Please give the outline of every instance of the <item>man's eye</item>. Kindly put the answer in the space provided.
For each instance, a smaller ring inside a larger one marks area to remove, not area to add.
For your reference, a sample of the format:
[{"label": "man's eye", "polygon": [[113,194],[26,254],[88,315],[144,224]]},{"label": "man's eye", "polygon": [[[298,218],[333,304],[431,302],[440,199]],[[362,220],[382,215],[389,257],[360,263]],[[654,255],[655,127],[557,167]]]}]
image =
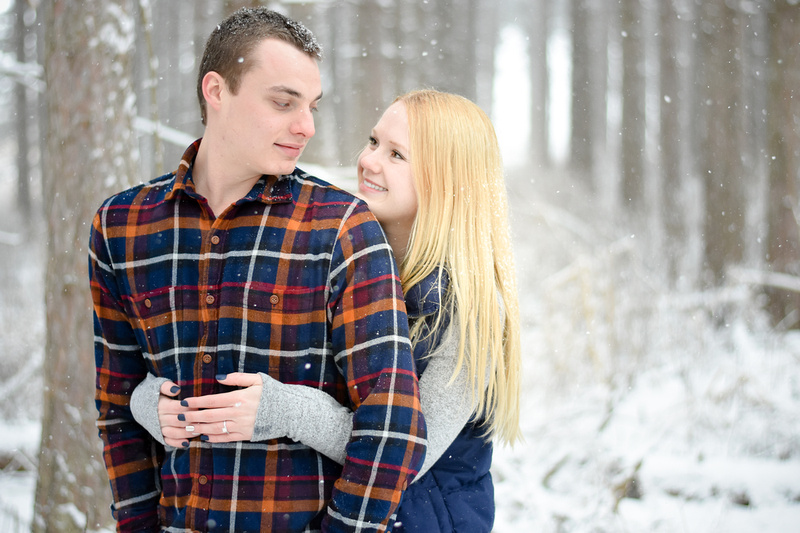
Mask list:
[{"label": "man's eye", "polygon": [[275,105],[280,108],[287,108],[291,105],[287,102],[274,101]]}]

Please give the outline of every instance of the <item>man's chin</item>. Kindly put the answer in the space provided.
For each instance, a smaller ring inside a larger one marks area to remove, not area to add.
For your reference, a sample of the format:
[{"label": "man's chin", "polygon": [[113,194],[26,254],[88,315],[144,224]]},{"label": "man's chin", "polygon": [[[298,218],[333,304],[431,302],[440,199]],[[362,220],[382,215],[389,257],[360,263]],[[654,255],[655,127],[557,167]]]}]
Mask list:
[{"label": "man's chin", "polygon": [[283,165],[274,167],[269,171],[263,173],[266,175],[271,175],[278,176],[291,174],[295,170],[296,166],[296,162],[289,164],[288,163]]}]

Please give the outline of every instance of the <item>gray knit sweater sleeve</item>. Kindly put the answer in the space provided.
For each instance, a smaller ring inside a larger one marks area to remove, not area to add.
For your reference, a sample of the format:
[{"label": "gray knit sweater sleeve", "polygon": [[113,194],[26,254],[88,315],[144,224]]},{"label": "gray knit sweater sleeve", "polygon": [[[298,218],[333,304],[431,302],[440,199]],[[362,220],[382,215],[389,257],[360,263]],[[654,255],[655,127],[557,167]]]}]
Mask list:
[{"label": "gray knit sweater sleeve", "polygon": [[[258,441],[285,435],[316,450],[341,464],[344,463],[352,426],[352,413],[323,391],[305,386],[283,384],[265,374],[261,374],[264,384],[252,441]],[[458,328],[455,320],[445,332],[441,343],[433,353],[427,367],[420,380],[420,400],[427,427],[428,443],[425,461],[417,477],[421,477],[443,454],[469,420],[473,411],[472,398],[466,372],[462,370],[451,383],[451,378],[455,370],[458,356]]]},{"label": "gray knit sweater sleeve", "polygon": [[133,391],[130,402],[130,408],[134,419],[152,435],[154,439],[163,445],[165,444],[158,415],[158,403],[160,396],[160,386],[168,380],[165,378],[160,378],[148,373],[145,379]]},{"label": "gray knit sweater sleeve", "polygon": [[[314,449],[343,465],[352,428],[352,412],[323,391],[306,386],[284,384],[261,372],[263,385],[251,441],[256,442],[287,436]],[[417,477],[421,477],[443,454],[469,420],[473,412],[471,389],[464,369],[451,381],[458,359],[458,327],[455,319],[445,332],[441,343],[433,353],[425,371],[419,381],[421,406],[426,421],[428,443],[425,461]],[[165,445],[158,416],[158,403],[161,385],[168,380],[149,375],[136,387],[132,395],[130,407],[134,417],[158,442]]]}]

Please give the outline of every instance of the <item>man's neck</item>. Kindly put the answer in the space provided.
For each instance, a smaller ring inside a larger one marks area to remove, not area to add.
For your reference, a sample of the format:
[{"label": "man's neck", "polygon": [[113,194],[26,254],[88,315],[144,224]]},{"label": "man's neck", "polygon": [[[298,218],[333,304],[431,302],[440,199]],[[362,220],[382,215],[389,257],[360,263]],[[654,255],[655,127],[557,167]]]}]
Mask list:
[{"label": "man's neck", "polygon": [[215,149],[213,139],[208,139],[204,137],[201,143],[193,166],[192,175],[196,191],[207,200],[209,207],[216,216],[222,213],[231,205],[242,198],[249,192],[260,177],[259,175],[244,175],[227,162],[223,151]]}]

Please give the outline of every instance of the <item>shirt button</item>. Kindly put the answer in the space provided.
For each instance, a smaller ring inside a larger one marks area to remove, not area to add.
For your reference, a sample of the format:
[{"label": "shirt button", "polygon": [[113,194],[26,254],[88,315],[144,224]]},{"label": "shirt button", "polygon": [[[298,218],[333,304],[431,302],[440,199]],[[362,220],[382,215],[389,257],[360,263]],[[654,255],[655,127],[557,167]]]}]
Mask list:
[{"label": "shirt button", "polygon": [[202,359],[203,363],[208,364],[212,361],[212,357],[208,354],[203,354]]},{"label": "shirt button", "polygon": [[279,296],[277,295],[272,295],[270,298],[270,303],[274,305],[277,305],[279,301]]},{"label": "shirt button", "polygon": [[212,295],[207,295],[206,298],[206,302],[209,306],[210,305],[214,304],[215,300],[215,297]]},{"label": "shirt button", "polygon": [[205,475],[201,475],[198,480],[201,485],[203,485],[207,484],[208,480],[208,479]]},{"label": "shirt button", "polygon": [[145,299],[144,302],[145,307],[149,309],[152,307],[152,303],[150,299]]},{"label": "shirt button", "polygon": [[219,244],[220,240],[219,236],[215,235],[211,237],[211,243],[215,245]]}]

